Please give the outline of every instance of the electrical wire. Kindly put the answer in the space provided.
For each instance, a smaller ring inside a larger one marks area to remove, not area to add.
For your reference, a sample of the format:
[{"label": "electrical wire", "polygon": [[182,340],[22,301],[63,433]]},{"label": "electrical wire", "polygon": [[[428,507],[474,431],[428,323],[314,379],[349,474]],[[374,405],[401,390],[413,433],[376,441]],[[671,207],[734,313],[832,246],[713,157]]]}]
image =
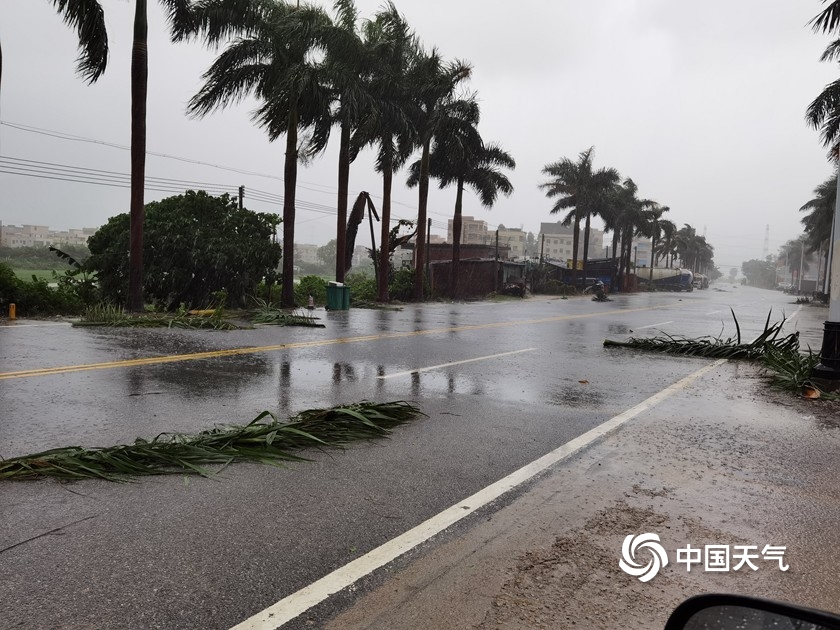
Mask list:
[{"label": "electrical wire", "polygon": [[[8,121],[0,120],[0,125],[23,132],[36,134],[63,140],[87,143],[129,151],[131,147],[110,142],[43,128]],[[218,169],[241,174],[283,181],[283,177],[264,173],[201,161],[190,158],[155,152],[147,151],[147,155]],[[337,193],[337,187],[298,179],[296,184],[299,188],[323,194],[333,194]],[[398,205],[414,211],[414,206],[392,198],[391,205]],[[448,223],[433,220],[432,226],[438,229],[448,229]],[[162,192],[171,192],[164,189],[150,187],[147,182],[146,189]],[[448,215],[429,210],[428,213],[448,218]],[[381,202],[382,196],[371,193],[371,197]],[[497,229],[498,225],[488,224],[488,229]],[[233,186],[232,190],[237,191],[239,186]],[[253,190],[248,189],[249,198]],[[224,191],[232,189],[225,186]],[[317,188],[308,188],[312,186]]]}]

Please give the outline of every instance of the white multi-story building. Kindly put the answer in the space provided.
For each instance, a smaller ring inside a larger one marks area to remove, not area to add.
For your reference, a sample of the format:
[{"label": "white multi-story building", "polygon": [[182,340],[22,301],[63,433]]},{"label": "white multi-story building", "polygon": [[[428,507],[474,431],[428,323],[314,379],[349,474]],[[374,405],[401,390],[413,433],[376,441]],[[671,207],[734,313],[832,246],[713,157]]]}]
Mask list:
[{"label": "white multi-story building", "polygon": [[[500,246],[505,246],[509,247],[509,258],[512,260],[519,260],[524,258],[525,254],[527,238],[527,233],[520,228],[506,228],[502,225],[499,225],[498,232],[498,241]],[[491,244],[495,243],[495,233],[491,237]]]},{"label": "white multi-story building", "polygon": [[64,231],[52,230],[47,226],[25,224],[20,226],[16,225],[4,225],[0,222],[0,246],[7,247],[26,247],[58,245],[64,244],[79,245],[85,245],[89,237],[96,232],[97,228],[72,229]]},{"label": "white multi-story building", "polygon": [[[563,226],[560,221],[555,223],[541,223],[541,227],[537,242],[537,257],[541,250],[544,258],[559,261],[571,261],[573,253],[574,230],[572,226]],[[603,240],[604,231],[590,227],[590,233],[588,253],[588,259],[603,258],[605,250]],[[579,239],[578,261],[583,261],[584,245],[583,238],[584,232],[581,228]]]},{"label": "white multi-story building", "polygon": [[[482,220],[477,220],[471,216],[462,216],[461,244],[486,244],[490,242],[490,235],[487,222]],[[447,242],[451,243],[454,242],[453,219],[448,220]]]}]

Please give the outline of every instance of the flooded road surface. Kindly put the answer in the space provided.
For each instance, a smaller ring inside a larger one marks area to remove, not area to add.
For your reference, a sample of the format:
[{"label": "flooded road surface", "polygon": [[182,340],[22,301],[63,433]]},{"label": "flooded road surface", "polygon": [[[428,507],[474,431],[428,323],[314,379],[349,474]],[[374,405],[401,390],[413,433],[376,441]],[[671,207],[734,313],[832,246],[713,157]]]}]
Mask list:
[{"label": "flooded road surface", "polygon": [[[497,303],[411,305],[400,311],[317,312],[326,329],[267,327],[245,331],[121,330],[19,325],[0,328],[0,456],[9,457],[66,445],[105,446],[169,431],[194,432],[222,423],[247,423],[264,409],[286,417],[304,409],[365,400],[414,400],[429,417],[399,429],[389,441],[354,446],[344,452],[312,453],[313,461],[279,469],[244,464],[227,468],[218,479],[180,478],[145,479],[133,484],[29,482],[0,485],[0,627],[57,626],[72,628],[227,628],[675,383],[709,361],[603,349],[602,339],[644,334],[735,335],[729,307],[734,307],[745,338],[760,333],[769,310],[791,316],[797,309],[786,295],[734,287],[726,292],[617,296],[611,303],[543,298]],[[698,417],[716,415],[704,402],[702,382],[695,386]]]}]

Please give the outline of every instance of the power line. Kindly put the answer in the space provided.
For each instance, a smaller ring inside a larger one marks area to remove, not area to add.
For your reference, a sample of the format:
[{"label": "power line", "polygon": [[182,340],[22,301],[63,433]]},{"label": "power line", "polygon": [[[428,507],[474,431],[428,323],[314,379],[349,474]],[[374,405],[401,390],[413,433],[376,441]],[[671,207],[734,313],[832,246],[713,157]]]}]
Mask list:
[{"label": "power line", "polygon": [[[130,174],[49,162],[30,160],[0,155],[0,173],[57,181],[123,188],[130,188]],[[239,186],[147,176],[144,190],[181,194],[187,189],[199,187],[207,192],[218,194],[226,193],[234,195]],[[284,197],[267,191],[246,188],[246,199],[277,206],[283,204]],[[296,199],[296,208],[301,211],[331,216],[337,216],[337,210],[329,206],[301,199]],[[395,216],[390,222],[395,223],[401,219]]]},{"label": "power line", "polygon": [[[131,147],[106,141],[23,124],[0,120],[0,125],[19,131],[41,135],[58,139],[91,144],[128,151]],[[146,151],[147,155],[169,159],[191,164],[209,167],[245,175],[248,175],[283,181],[283,177],[264,173],[201,161],[195,159],[150,151]],[[298,179],[297,184],[299,188],[321,193],[337,193],[337,187]],[[414,210],[414,206],[400,201],[392,199],[392,205],[397,205]],[[448,225],[433,221],[433,227],[440,229],[447,229]],[[429,210],[429,213],[448,218],[448,215]],[[372,197],[381,201],[381,196],[371,192]],[[161,191],[159,188],[153,188],[147,185],[147,190]],[[494,229],[499,226],[488,224],[489,228]],[[318,187],[309,189],[307,185]]]}]

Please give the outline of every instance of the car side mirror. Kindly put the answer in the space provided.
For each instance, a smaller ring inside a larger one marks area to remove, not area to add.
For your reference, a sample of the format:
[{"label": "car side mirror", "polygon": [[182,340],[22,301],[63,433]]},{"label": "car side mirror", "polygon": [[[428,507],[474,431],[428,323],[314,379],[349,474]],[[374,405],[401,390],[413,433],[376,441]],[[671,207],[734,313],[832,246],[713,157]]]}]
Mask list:
[{"label": "car side mirror", "polygon": [[719,594],[707,594],[688,599],[677,607],[668,619],[665,630],[762,630],[766,629],[781,630],[840,630],[840,616],[820,611],[747,596]]}]

